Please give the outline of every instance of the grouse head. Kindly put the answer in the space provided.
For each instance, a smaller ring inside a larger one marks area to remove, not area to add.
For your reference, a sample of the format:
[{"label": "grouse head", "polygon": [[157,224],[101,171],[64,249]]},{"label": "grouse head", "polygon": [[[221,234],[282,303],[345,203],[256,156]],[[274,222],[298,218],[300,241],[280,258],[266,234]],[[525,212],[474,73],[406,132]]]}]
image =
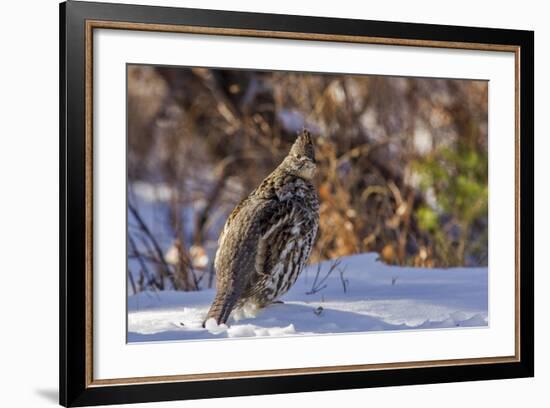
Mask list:
[{"label": "grouse head", "polygon": [[309,180],[314,177],[316,170],[316,164],[314,148],[310,132],[305,128],[299,135],[291,148],[289,153],[283,162],[286,171],[296,176]]}]

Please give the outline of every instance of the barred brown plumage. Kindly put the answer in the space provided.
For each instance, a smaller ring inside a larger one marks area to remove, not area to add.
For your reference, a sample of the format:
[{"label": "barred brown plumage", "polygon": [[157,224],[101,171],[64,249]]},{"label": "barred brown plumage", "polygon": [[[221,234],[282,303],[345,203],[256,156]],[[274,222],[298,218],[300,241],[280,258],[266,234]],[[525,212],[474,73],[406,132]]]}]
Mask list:
[{"label": "barred brown plumage", "polygon": [[317,194],[312,181],[316,168],[314,149],[310,133],[305,129],[297,138],[289,153],[278,167],[247,197],[232,211],[219,238],[219,246],[215,260],[217,293],[205,321],[213,317],[218,324],[225,323],[228,319],[232,310],[247,303],[252,303],[258,307],[263,307],[271,303],[289,290],[307,262],[317,233],[319,218],[319,206]]}]

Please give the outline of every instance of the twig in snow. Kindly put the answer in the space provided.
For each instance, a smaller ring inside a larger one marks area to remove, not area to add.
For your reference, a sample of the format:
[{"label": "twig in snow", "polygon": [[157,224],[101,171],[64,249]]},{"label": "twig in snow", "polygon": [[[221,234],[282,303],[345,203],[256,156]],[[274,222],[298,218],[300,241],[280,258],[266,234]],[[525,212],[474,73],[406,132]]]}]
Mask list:
[{"label": "twig in snow", "polygon": [[[130,203],[128,203],[128,208],[131,213],[138,223],[141,230],[147,237],[151,243],[153,247],[156,256],[161,264],[160,272],[161,276],[167,276],[171,281],[174,287],[175,287],[174,277],[170,270],[169,266],[164,257],[164,255],[157,241],[141,217],[139,213],[135,207]],[[163,283],[161,279],[161,289],[163,289]]]},{"label": "twig in snow", "polygon": [[332,262],[330,267],[327,273],[321,278],[321,266],[322,265],[318,264],[316,273],[312,287],[310,291],[306,292],[307,296],[308,295],[314,294],[326,288],[327,286],[325,283],[333,271],[339,266],[341,262],[340,257]]},{"label": "twig in snow", "polygon": [[[131,235],[128,235],[128,242],[132,249],[132,253],[128,254],[129,258],[133,258],[137,259],[140,265],[143,274],[147,280],[147,284],[151,286],[156,286],[160,288],[159,284],[151,274],[144,260],[147,260],[148,256],[146,254],[142,254],[138,252],[137,247],[134,240]],[[128,272],[133,280],[133,276],[131,276],[130,271]],[[141,281],[140,286],[143,286],[143,283]],[[156,261],[156,259],[153,260]],[[142,288],[139,289],[142,290]]]},{"label": "twig in snow", "polygon": [[346,270],[346,267],[342,268],[338,268],[339,273],[341,282],[342,284],[344,293],[347,293],[347,288],[349,284],[349,280],[344,278],[344,274]]},{"label": "twig in snow", "polygon": [[127,271],[129,279],[132,289],[134,295],[137,294],[137,288],[132,274],[128,268],[128,271]]}]

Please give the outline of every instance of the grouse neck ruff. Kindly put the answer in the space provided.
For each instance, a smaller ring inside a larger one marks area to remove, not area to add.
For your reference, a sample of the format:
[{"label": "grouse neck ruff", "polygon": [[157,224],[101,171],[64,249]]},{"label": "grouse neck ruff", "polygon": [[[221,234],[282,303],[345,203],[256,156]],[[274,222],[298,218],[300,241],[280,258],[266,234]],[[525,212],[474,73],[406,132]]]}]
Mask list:
[{"label": "grouse neck ruff", "polygon": [[[60,4],[60,403],[75,406],[343,389],[412,384],[527,377],[534,374],[533,265],[533,146],[534,34],[526,31],[308,17],[70,1]],[[190,167],[209,171],[207,179],[192,180]],[[237,316],[251,306],[258,314]]]}]

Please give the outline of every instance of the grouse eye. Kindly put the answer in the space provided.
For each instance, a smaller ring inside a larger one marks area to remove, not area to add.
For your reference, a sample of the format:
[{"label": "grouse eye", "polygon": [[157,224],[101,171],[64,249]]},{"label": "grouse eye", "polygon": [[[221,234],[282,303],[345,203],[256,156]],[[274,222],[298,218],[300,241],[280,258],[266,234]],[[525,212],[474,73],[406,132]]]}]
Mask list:
[{"label": "grouse eye", "polygon": [[301,159],[302,157],[302,155],[301,154],[297,154],[296,157],[297,159]]}]

